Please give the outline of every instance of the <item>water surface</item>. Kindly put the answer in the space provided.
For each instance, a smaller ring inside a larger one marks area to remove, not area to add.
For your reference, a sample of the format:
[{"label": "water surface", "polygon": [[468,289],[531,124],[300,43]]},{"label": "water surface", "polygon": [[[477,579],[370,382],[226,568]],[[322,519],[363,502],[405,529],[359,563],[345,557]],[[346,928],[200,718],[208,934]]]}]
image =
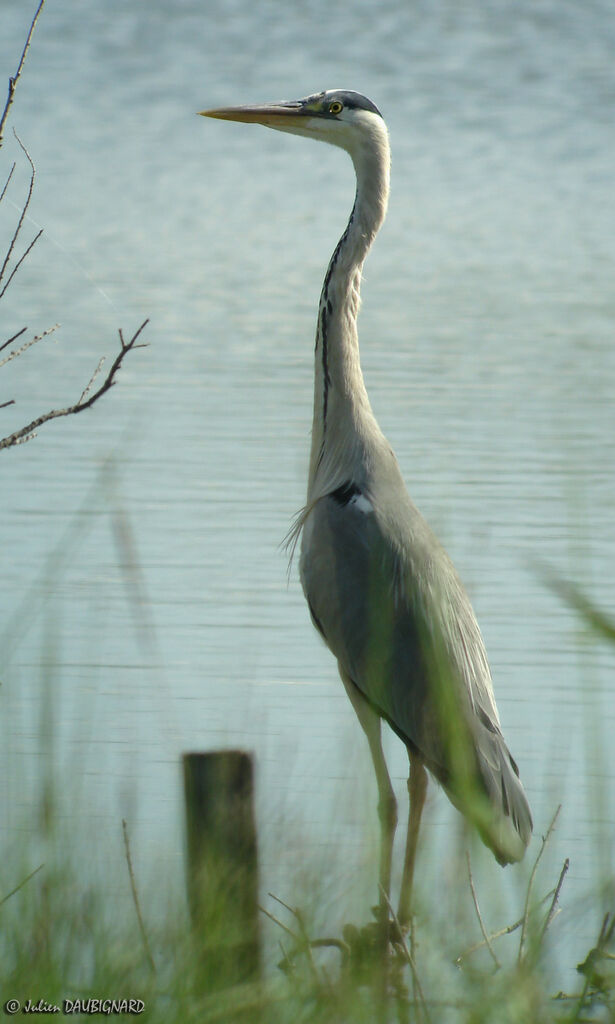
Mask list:
[{"label": "water surface", "polygon": [[[615,226],[612,195],[615,16],[610,3],[380,3],[286,5],[158,0],[149,4],[55,0],[42,14],[11,118],[39,170],[30,217],[45,233],[2,304],[0,341],[25,324],[34,333],[60,321],[61,330],[2,371],[3,434],[40,412],[76,400],[102,354],[114,355],[118,326],[130,333],[148,316],[147,347],[129,357],[112,392],[89,413],[45,426],[37,439],[2,456],[3,644],[2,836],[36,830],[40,775],[53,765],[60,791],[58,811],[65,828],[120,864],[121,817],[129,819],[142,878],[162,867],[180,880],[182,840],[178,760],[181,751],[239,745],[256,751],[263,886],[287,896],[297,872],[314,873],[342,917],[354,899],[362,909],[375,837],[375,799],[366,746],[328,654],[310,626],[295,567],[288,583],[280,543],[304,498],[312,399],[312,357],[316,307],[325,265],[350,211],[354,186],[351,162],[338,150],[249,126],[205,122],[194,114],[205,106],[301,96],[328,87],[356,88],[377,102],[390,127],[394,166],[389,217],[366,267],[360,328],[365,375],[375,412],[396,450],[412,495],[448,548],[470,592],[489,651],[504,730],[522,772],[540,837],[560,799],[564,804],[543,886],[570,856],[566,926],[580,946],[599,926],[594,907],[574,926],[585,893],[613,867],[614,656],[545,585],[536,568],[546,563],[613,614]],[[426,811],[422,872],[456,885],[445,865],[456,815],[434,788]],[[8,238],[27,184],[28,166],[10,134],[0,155],[3,176],[15,158],[16,177],[0,213],[0,239]],[[0,69],[13,71],[29,21],[22,0],[3,0]],[[518,884],[478,852],[477,874],[486,888]],[[386,745],[400,800],[405,795],[405,752],[393,736]]]}]

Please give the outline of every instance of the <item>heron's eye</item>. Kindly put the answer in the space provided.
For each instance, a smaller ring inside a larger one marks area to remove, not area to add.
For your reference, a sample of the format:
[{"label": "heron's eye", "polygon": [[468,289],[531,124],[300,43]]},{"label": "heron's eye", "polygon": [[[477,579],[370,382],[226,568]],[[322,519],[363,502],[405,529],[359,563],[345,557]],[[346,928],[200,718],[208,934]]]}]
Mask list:
[{"label": "heron's eye", "polygon": [[329,107],[329,113],[335,116],[336,115],[340,114],[343,109],[343,104],[339,101],[333,101]]}]

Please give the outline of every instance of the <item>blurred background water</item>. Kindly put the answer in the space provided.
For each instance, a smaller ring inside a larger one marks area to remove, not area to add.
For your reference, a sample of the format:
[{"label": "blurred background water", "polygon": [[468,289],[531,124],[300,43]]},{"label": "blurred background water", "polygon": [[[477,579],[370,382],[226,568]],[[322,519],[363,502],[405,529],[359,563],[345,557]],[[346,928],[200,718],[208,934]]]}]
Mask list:
[{"label": "blurred background water", "polygon": [[[0,342],[26,324],[31,334],[61,321],[62,329],[2,370],[2,436],[44,410],[76,401],[102,353],[115,355],[118,326],[130,335],[147,316],[146,348],[130,355],[113,390],[89,414],[45,426],[35,441],[2,454],[2,504],[0,834],[5,841],[38,829],[41,776],[54,775],[60,827],[124,879],[120,818],[129,819],[139,877],[181,882],[183,843],[178,759],[183,750],[241,746],[256,753],[262,885],[289,899],[298,875],[314,876],[342,920],[374,883],[375,797],[366,746],[329,655],[311,628],[294,566],[288,585],[281,541],[304,499],[311,416],[315,310],[328,257],[346,222],[355,189],[351,162],[339,151],[257,128],[201,121],[194,113],[207,106],[302,96],[324,88],[356,88],[377,102],[390,128],[393,157],[390,215],[366,267],[360,328],[364,369],[375,413],[397,452],[411,494],[450,552],[472,597],[490,655],[500,713],[542,835],[559,800],[564,804],[551,852],[549,888],[565,856],[572,859],[564,907],[575,953],[597,929],[601,910],[584,896],[613,872],[615,747],[614,656],[544,584],[537,567],[545,562],[613,614],[614,537],[615,221],[613,202],[615,71],[615,11],[609,1],[429,2],[248,3],[244,0],[54,1],[43,12],[10,117],[38,171],[27,231],[45,232],[1,304]],[[420,872],[443,892],[458,885],[446,858],[457,815],[433,786],[426,811]],[[4,252],[27,189],[28,165],[9,132],[0,155],[2,179],[18,165],[0,216],[0,251]],[[1,0],[0,71],[5,80],[15,69],[35,4]],[[475,868],[484,892],[520,884],[477,850]],[[386,747],[400,800],[404,800],[406,763],[402,745],[390,735]]]}]

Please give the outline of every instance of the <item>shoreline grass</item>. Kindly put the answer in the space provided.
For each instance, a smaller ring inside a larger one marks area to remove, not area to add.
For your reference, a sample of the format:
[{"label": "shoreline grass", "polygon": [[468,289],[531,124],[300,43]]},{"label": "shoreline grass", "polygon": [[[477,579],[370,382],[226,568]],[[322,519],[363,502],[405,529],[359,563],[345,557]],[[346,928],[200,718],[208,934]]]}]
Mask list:
[{"label": "shoreline grass", "polygon": [[[142,890],[131,859],[128,832],[124,824],[126,870],[130,895],[119,908],[110,906],[104,886],[83,882],[83,866],[70,865],[71,853],[58,842],[48,861],[25,872],[8,889],[6,878],[16,874],[16,855],[4,860],[0,898],[0,990],[3,1004],[14,998],[24,1007],[40,1001],[62,1008],[64,999],[79,1007],[89,999],[139,999],[147,1020],[171,1022],[301,1024],[445,1022],[470,1021],[474,1024],[615,1021],[615,915],[601,911],[597,895],[595,908],[599,921],[595,941],[577,968],[578,984],[570,992],[554,985],[544,946],[559,942],[558,905],[565,897],[565,865],[547,893],[538,892],[537,874],[541,857],[552,833],[553,821],[534,859],[519,917],[490,933],[484,923],[470,865],[460,885],[472,890],[472,912],[480,919],[482,939],[474,942],[471,922],[454,925],[444,939],[437,924],[433,929],[424,909],[435,896],[417,889],[417,913],[411,934],[405,934],[396,923],[392,907],[386,957],[383,961],[377,916],[361,925],[346,923],[337,935],[312,932],[318,893],[304,894],[298,907],[272,894],[263,902],[262,928],[270,928],[280,949],[276,965],[267,967],[261,980],[219,991],[191,929],[184,904],[152,923],[148,893]],[[166,879],[158,879],[163,892]]]}]

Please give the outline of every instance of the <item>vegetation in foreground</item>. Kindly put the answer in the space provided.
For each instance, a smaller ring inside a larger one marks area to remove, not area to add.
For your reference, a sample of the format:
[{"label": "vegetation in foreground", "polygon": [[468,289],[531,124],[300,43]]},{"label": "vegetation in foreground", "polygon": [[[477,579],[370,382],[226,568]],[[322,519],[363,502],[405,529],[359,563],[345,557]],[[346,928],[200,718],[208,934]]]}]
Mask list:
[{"label": "vegetation in foreground", "polygon": [[[220,876],[211,871],[205,882],[208,917],[191,928],[184,893],[172,893],[167,874],[146,886],[133,867],[128,826],[124,825],[126,889],[133,897],[115,905],[108,881],[88,884],[88,874],[54,809],[57,805],[52,782],[40,779],[40,829],[35,845],[47,852],[37,861],[31,847],[20,843],[15,851],[4,839],[0,864],[0,1007],[15,999],[20,1006],[67,1006],[70,1014],[111,1012],[87,1000],[140,1000],[146,1020],[210,1024],[414,1024],[557,1024],[615,1024],[615,877],[603,877],[581,906],[572,908],[573,918],[591,915],[596,934],[577,963],[566,961],[553,970],[553,952],[566,946],[566,935],[557,916],[566,899],[567,860],[545,875],[546,851],[550,845],[558,811],[528,866],[526,890],[517,894],[517,911],[494,932],[484,922],[498,920],[488,907],[483,915],[468,856],[462,853],[453,888],[458,906],[440,909],[445,893],[421,888],[421,870],[417,874],[414,897],[415,917],[410,935],[399,929],[392,906],[387,930],[375,917],[329,931],[332,914],[314,885],[282,900],[270,894],[260,912],[260,930],[267,946],[266,963],[259,978],[246,976],[245,935],[232,936],[232,901],[224,894],[224,912],[210,893],[223,894]],[[614,644],[615,626],[572,586],[550,577],[546,580],[575,611],[592,636]],[[44,735],[53,731],[52,698],[46,681],[41,722]],[[11,647],[11,631],[4,633],[4,653]],[[171,909],[164,915],[159,912],[161,897]],[[63,562],[55,552],[53,567]]]},{"label": "vegetation in foreground", "polygon": [[[546,943],[558,942],[555,920],[565,883],[567,861],[549,893],[536,893],[537,869],[551,831],[544,838],[532,869],[519,918],[489,936],[483,923],[468,856],[466,879],[483,936],[479,942],[465,941],[476,936],[476,923],[452,921],[446,938],[430,927],[419,886],[416,901],[418,910],[410,935],[399,929],[392,907],[388,938],[376,919],[361,928],[347,924],[339,935],[320,937],[313,930],[309,893],[300,909],[271,896],[262,910],[261,929],[275,935],[280,951],[278,962],[265,967],[260,978],[245,978],[240,945],[234,962],[232,949],[225,948],[226,972],[220,969],[221,940],[209,944],[207,922],[201,931],[190,927],[185,906],[152,926],[147,902],[141,905],[138,880],[133,869],[128,832],[124,823],[127,874],[133,902],[112,910],[103,888],[74,882],[84,871],[44,864],[28,874],[9,892],[6,885],[17,859],[5,860],[1,871],[0,924],[0,1003],[5,1007],[17,999],[20,1014],[37,1007],[73,1014],[111,1013],[113,998],[120,1011],[155,1021],[291,1024],[394,1024],[454,1022],[527,1024],[531,1022],[615,1022],[615,915],[606,913],[600,922],[595,942],[578,968],[573,991],[555,991],[545,952]],[[54,825],[50,858],[57,866],[70,852],[61,849]],[[434,893],[428,893],[424,903],[433,905]]]}]

